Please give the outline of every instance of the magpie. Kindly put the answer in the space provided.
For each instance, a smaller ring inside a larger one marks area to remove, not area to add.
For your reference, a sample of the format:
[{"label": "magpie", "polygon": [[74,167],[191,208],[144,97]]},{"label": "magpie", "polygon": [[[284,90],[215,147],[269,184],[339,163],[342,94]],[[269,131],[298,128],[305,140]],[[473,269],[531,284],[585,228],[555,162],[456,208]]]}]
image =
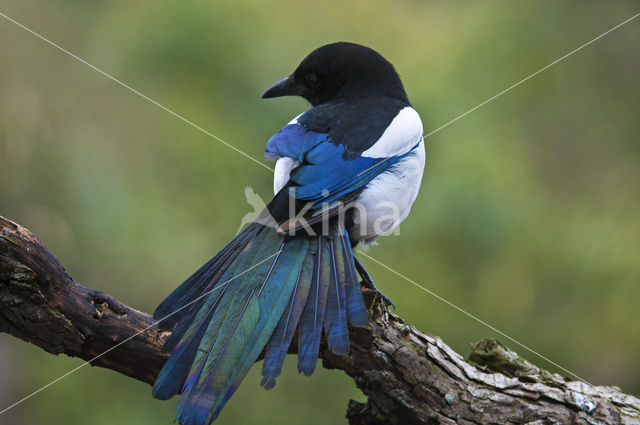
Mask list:
[{"label": "magpie", "polygon": [[422,120],[410,103],[402,83],[392,64],[371,48],[347,42],[337,42],[317,48],[302,61],[292,74],[268,88],[262,97],[301,96],[313,106],[295,118],[267,141],[264,159],[275,160],[274,197],[257,220],[248,225],[238,236],[166,298],[153,313],[157,320],[163,319],[173,331],[164,348],[170,355],[153,386],[153,396],[164,400],[181,393],[176,420],[183,425],[205,425],[213,422],[258,358],[264,352],[261,385],[268,389],[274,386],[294,335],[298,337],[298,371],[311,376],[316,366],[322,333],[330,351],[338,355],[347,355],[349,351],[348,325],[367,328],[369,316],[361,294],[361,284],[374,285],[372,280],[354,254],[354,247],[372,243],[381,235],[391,231],[406,218],[419,190],[425,162]]}]

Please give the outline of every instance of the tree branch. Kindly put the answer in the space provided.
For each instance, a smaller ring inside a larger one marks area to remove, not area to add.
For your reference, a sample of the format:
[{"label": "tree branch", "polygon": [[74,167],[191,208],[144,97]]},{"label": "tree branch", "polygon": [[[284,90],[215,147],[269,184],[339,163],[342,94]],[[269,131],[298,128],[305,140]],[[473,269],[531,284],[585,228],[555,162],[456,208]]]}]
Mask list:
[{"label": "tree branch", "polygon": [[[438,338],[422,333],[385,308],[370,291],[364,294],[371,309],[370,328],[351,330],[351,351],[349,356],[334,356],[323,346],[321,353],[324,368],[344,370],[369,399],[366,403],[349,402],[347,416],[351,425],[412,424],[640,424],[640,400],[615,387],[595,386],[566,379],[541,369],[522,359],[495,341],[489,340],[473,345],[470,360],[466,361]],[[108,295],[82,286],[72,280],[55,256],[29,230],[0,216],[0,330],[37,345],[52,354],[65,353],[151,384],[168,357],[161,349],[171,330],[157,329],[151,316],[127,306]]]}]

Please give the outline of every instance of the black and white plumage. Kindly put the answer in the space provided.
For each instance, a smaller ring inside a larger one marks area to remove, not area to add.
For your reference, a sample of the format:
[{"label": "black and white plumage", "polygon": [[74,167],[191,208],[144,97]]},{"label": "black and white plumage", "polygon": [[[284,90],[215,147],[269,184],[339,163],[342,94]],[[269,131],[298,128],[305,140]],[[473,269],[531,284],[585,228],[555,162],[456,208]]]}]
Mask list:
[{"label": "black and white plumage", "polygon": [[[319,104],[296,117],[268,141],[265,154],[265,159],[276,159],[274,190],[277,197],[285,198],[285,193],[278,193],[286,186],[286,194],[300,201],[313,202],[312,212],[319,214],[320,206],[340,202],[353,204],[351,222],[347,224],[353,243],[367,243],[392,230],[406,218],[419,190],[425,162],[425,151],[422,139],[423,128],[419,114],[412,108],[395,69],[380,55],[371,49],[349,43],[335,43],[319,48],[307,57],[293,74],[270,88],[263,97],[296,94],[305,97],[313,104],[320,100]],[[272,204],[272,213],[278,222],[283,222],[282,202]],[[349,64],[348,69],[332,75],[335,68],[342,69],[345,63]],[[332,83],[327,85],[331,95],[324,94],[327,79]],[[307,82],[310,78],[319,87],[315,89]]]},{"label": "black and white plumage", "polygon": [[369,319],[357,275],[369,284],[374,284],[353,253],[354,246],[372,241],[394,228],[407,216],[419,189],[425,158],[421,119],[410,104],[399,77],[391,64],[372,49],[350,43],[334,43],[317,49],[306,57],[293,74],[269,88],[262,97],[297,95],[306,98],[314,106],[290,122],[267,142],[265,157],[275,161],[274,196],[259,220],[248,225],[237,237],[168,296],[156,310],[153,316],[174,330],[164,349],[172,352],[154,384],[153,396],[163,400],[182,393],[176,419],[183,425],[205,425],[213,422],[241,383],[260,354],[264,352],[262,386],[272,388],[280,374],[287,351],[296,332],[298,336],[298,370],[308,376],[314,371],[323,334],[331,353],[345,356],[349,351],[349,326],[366,327]]}]

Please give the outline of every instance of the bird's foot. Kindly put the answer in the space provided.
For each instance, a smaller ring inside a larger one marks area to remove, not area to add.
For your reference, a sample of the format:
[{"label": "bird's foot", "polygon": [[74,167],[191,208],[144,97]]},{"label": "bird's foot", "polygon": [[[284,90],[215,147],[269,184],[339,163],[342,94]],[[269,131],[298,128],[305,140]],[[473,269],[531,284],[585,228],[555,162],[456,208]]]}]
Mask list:
[{"label": "bird's foot", "polygon": [[372,281],[366,281],[364,280],[360,282],[361,285],[367,288],[374,290],[377,294],[382,299],[385,304],[385,305],[393,307],[394,311],[396,309],[396,305],[395,304],[391,299],[378,289]]},{"label": "bird's foot", "polygon": [[374,290],[381,298],[387,306],[391,306],[395,311],[396,307],[394,302],[377,288],[374,283],[371,277],[366,270],[357,257],[354,256],[355,264],[356,268],[358,272],[362,278],[361,285],[367,288]]}]

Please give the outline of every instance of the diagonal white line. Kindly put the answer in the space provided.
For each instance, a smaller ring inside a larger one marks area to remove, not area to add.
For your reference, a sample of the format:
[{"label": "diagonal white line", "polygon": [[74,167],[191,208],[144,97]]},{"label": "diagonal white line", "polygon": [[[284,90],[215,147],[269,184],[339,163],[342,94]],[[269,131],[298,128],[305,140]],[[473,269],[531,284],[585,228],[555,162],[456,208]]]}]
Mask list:
[{"label": "diagonal white line", "polygon": [[493,96],[441,126],[430,132],[423,137],[426,138],[434,134],[467,115],[478,109],[502,95],[544,71],[577,52],[583,49],[603,37],[612,32],[636,18],[640,16],[640,12],[631,17],[582,45],[528,76]]},{"label": "diagonal white line", "polygon": [[359,254],[364,256],[412,284],[457,310],[495,332],[522,347],[528,351],[581,381],[589,385],[594,386],[584,379],[567,369],[554,362],[548,358],[503,332],[486,322],[456,305],[432,291],[419,284],[413,280],[402,274],[365,253],[361,250],[358,250]]},{"label": "diagonal white line", "polygon": [[[491,97],[474,107],[434,130],[423,136],[422,140],[436,133],[485,105],[509,91],[525,82],[544,71],[577,52],[581,50],[603,37],[638,17],[640,13],[638,13],[596,37],[587,42],[582,45],[528,76]],[[383,158],[377,163],[376,163],[364,171],[358,174],[358,177],[383,162],[389,158]]]},{"label": "diagonal white line", "polygon": [[261,166],[269,170],[274,171],[271,167],[265,164],[239,149],[217,136],[170,109],[166,107],[123,82],[74,54],[48,39],[1,12],[0,16],[11,22],[49,44],[59,50],[63,52],[125,88],[155,105],[156,106],[193,127],[212,138],[220,142]]},{"label": "diagonal white line", "polygon": [[[98,68],[25,26],[1,12],[0,16],[29,32],[52,46],[65,53],[143,98],[188,124],[222,143],[251,160],[269,170],[274,171],[272,168],[254,158],[237,148],[178,114]],[[640,13],[638,13],[591,40],[523,79],[434,130],[424,136],[426,138],[450,125],[460,119],[542,72],[615,30],[638,17]],[[366,254],[360,251],[365,256],[454,308],[458,310],[501,335],[580,380],[586,383],[589,383],[575,374],[552,361],[499,330],[415,282]],[[201,296],[179,309],[99,355],[62,376],[0,412],[1,414],[60,380],[101,356],[136,336],[190,304],[201,298]],[[252,267],[252,268],[278,254],[277,253]],[[236,276],[223,284],[230,283]],[[215,288],[203,296],[217,289]]]},{"label": "diagonal white line", "polygon": [[282,250],[275,253],[247,269],[237,275],[206,292],[171,313],[161,318],[155,322],[108,349],[52,381],[35,391],[0,411],[0,415],[32,397],[42,391],[87,365],[106,354],[129,341],[135,337],[192,304],[213,292],[225,286],[235,279],[267,261],[282,252]]}]

